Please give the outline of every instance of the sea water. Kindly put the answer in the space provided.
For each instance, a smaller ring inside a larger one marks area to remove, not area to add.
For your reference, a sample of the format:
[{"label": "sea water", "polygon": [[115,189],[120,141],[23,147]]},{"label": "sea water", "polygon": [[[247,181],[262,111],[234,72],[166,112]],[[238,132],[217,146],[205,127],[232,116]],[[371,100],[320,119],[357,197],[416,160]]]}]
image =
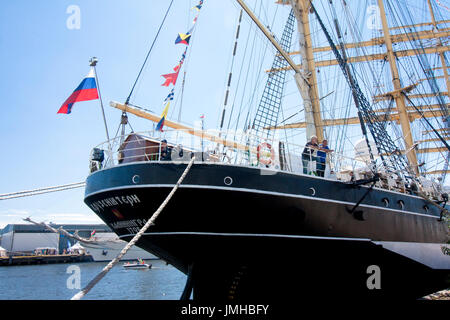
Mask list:
[{"label": "sea water", "polygon": [[[0,300],[68,300],[79,291],[79,287],[84,288],[109,262],[89,262],[91,263],[38,265],[22,266],[8,266],[0,267]],[[145,260],[147,264],[152,264],[152,268],[143,270],[123,268],[123,262],[120,262],[107,273],[105,277],[85,296],[83,300],[178,300],[182,293],[186,279],[185,275],[170,265],[161,260]]]}]

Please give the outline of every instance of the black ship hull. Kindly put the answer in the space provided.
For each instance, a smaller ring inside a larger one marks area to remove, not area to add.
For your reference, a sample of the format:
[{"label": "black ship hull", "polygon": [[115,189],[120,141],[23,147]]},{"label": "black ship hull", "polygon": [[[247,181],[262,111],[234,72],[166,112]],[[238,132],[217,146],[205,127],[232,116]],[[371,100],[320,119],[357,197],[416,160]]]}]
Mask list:
[{"label": "black ship hull", "polygon": [[[419,197],[377,189],[367,192],[368,188],[320,178],[245,167],[200,163],[194,165],[181,186],[159,217],[136,245],[167,261],[189,276],[184,296],[188,298],[192,287],[194,299],[211,300],[236,300],[308,297],[323,293],[341,295],[345,293],[360,297],[399,297],[418,298],[449,286],[450,262],[447,227],[440,217],[440,211]],[[176,183],[186,165],[167,162],[148,162],[123,165],[95,172],[87,178],[85,203],[123,239],[129,241],[153,214]],[[361,204],[354,208],[363,197]]]}]

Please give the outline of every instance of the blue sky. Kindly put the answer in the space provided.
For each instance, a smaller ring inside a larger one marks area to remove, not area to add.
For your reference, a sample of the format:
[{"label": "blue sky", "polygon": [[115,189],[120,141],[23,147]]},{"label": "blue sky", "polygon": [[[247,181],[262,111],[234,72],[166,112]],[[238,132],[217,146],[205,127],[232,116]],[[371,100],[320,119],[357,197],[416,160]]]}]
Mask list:
[{"label": "blue sky", "polygon": [[[84,0],[54,0],[32,1],[19,0],[2,3],[0,14],[0,59],[3,76],[0,85],[2,121],[0,128],[2,156],[0,160],[0,194],[82,181],[88,176],[89,155],[91,148],[105,140],[104,126],[98,101],[83,102],[75,104],[71,115],[57,114],[58,109],[89,71],[89,60],[93,55],[99,58],[97,69],[110,135],[114,135],[119,125],[120,111],[109,107],[109,100],[124,102],[127,97],[170,1],[133,0],[129,1],[105,0],[88,1]],[[183,113],[183,121],[192,124],[202,113],[206,113],[206,127],[215,127],[224,92],[231,47],[239,11],[234,1],[206,1],[197,24],[186,65],[188,72],[184,100],[189,109]],[[191,9],[198,1],[176,0],[151,55],[131,102],[151,109],[159,114],[162,110],[162,102],[170,89],[161,86],[163,79],[160,74],[169,73],[179,60],[185,46],[174,46],[177,32],[186,32],[191,25],[195,12]],[[22,218],[29,216],[36,220],[59,223],[92,223],[100,221],[83,202],[83,188],[0,202],[0,228],[9,223],[21,223]],[[65,11],[71,4],[80,7],[80,29],[68,29],[66,22],[72,16]],[[153,124],[130,115],[130,122],[136,131],[149,130]]]}]

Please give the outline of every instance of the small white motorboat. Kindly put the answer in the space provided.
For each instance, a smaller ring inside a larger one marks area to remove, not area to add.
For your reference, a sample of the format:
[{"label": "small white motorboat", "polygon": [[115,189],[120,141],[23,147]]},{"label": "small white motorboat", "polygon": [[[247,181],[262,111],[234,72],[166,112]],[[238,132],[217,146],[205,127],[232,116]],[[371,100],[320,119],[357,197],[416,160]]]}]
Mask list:
[{"label": "small white motorboat", "polygon": [[140,259],[139,258],[138,262],[130,263],[131,262],[126,262],[123,266],[124,268],[129,269],[149,269],[153,266],[150,264],[148,264],[144,261]]}]

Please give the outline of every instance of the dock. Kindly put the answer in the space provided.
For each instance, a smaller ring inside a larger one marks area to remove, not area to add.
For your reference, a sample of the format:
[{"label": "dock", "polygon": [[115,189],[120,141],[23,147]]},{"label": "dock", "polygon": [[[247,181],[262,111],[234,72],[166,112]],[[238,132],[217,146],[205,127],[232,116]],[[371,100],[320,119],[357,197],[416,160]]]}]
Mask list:
[{"label": "dock", "polygon": [[60,255],[40,255],[20,256],[0,257],[0,266],[6,266],[29,265],[49,264],[66,263],[71,263],[94,262],[93,258],[89,255],[79,254],[64,254]]}]

